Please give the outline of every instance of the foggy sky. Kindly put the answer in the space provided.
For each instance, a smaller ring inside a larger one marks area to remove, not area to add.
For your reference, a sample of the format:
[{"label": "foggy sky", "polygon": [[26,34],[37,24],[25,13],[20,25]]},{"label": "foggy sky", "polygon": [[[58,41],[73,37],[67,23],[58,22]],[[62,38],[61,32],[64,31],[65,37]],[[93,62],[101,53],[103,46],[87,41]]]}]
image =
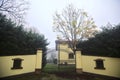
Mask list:
[{"label": "foggy sky", "polygon": [[53,15],[54,15],[56,11],[63,11],[61,10],[67,6],[67,5],[72,3],[76,8],[83,9],[88,13],[88,15],[92,16],[95,22],[95,23],[98,27],[105,26],[108,22],[112,24],[116,24],[120,23],[120,0],[29,0],[30,2],[30,8],[27,15],[26,19],[27,23],[30,27],[34,27],[35,30],[40,33],[44,34],[45,36],[48,40],[49,43],[50,41],[50,45],[47,47],[51,48],[55,47],[56,33],[53,32],[52,28],[53,24],[52,26],[53,20]]}]

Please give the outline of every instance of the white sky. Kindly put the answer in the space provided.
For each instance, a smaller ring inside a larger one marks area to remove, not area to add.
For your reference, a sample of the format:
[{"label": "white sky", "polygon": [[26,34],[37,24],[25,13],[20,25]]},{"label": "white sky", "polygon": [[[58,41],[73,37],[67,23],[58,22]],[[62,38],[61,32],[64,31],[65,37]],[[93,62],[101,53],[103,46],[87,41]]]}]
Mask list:
[{"label": "white sky", "polygon": [[30,8],[27,15],[26,19],[27,23],[28,24],[36,29],[36,31],[45,35],[45,36],[48,40],[49,43],[50,41],[50,45],[47,47],[51,48],[55,47],[56,33],[55,34],[52,29],[53,23],[52,25],[53,21],[53,15],[54,15],[56,11],[63,11],[61,10],[67,6],[67,5],[72,3],[76,8],[83,9],[87,12],[88,12],[88,15],[92,16],[97,26],[100,27],[103,25],[106,25],[109,21],[112,24],[116,24],[120,23],[120,0],[29,0],[30,2]]}]

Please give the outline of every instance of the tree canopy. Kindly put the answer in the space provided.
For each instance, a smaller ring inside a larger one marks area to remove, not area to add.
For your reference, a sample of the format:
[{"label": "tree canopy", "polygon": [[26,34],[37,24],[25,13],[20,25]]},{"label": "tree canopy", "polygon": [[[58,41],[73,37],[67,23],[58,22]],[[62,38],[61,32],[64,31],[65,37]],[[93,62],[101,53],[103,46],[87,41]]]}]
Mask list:
[{"label": "tree canopy", "polygon": [[25,30],[23,26],[24,25],[17,25],[12,21],[10,20],[12,19],[7,19],[5,15],[2,15],[0,12],[0,56],[18,55],[34,54],[36,54],[37,49],[40,48],[43,50],[43,66],[45,65],[46,61],[46,54],[47,46],[48,44],[47,39],[45,39],[44,35],[36,33],[35,31],[34,33],[32,29],[29,30]]},{"label": "tree canopy", "polygon": [[71,3],[70,5],[69,5],[64,9],[63,9],[62,13],[58,13],[56,12],[53,18],[53,30],[58,33],[58,39],[61,40],[68,41],[69,44],[72,50],[75,51],[76,47],[76,44],[78,44],[78,41],[81,41],[88,38],[89,37],[93,37],[95,32],[97,32],[97,29],[93,20],[93,18],[88,15],[87,12],[83,11],[85,10],[75,8]]},{"label": "tree canopy", "polygon": [[90,38],[86,41],[84,41],[77,46],[78,48],[82,48],[83,54],[90,55],[106,56],[111,57],[120,57],[120,24],[118,25],[110,27],[112,26],[110,25],[105,26],[107,27],[102,28],[102,32],[98,34],[96,34],[94,38]]}]

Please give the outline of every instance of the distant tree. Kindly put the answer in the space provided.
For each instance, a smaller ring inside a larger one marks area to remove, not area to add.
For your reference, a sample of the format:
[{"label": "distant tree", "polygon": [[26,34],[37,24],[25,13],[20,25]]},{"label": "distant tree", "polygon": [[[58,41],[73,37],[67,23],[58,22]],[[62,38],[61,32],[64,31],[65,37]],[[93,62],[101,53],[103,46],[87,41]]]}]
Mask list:
[{"label": "distant tree", "polygon": [[0,12],[6,15],[8,16],[6,17],[8,17],[15,21],[19,23],[19,22],[23,22],[24,20],[24,16],[26,13],[28,9],[28,1],[24,0],[0,0]]},{"label": "distant tree", "polygon": [[47,59],[47,63],[52,63],[52,61],[49,57],[49,59]]},{"label": "distant tree", "polygon": [[102,32],[98,34],[96,34],[94,38],[91,38],[87,40],[89,41],[85,41],[81,43],[79,43],[78,47],[83,49],[84,54],[83,52],[83,54],[92,55],[107,56],[112,57],[120,57],[120,48],[119,50],[120,46],[120,34],[119,36],[120,32],[120,25],[113,26],[109,24],[109,25],[106,26],[102,28]]},{"label": "distant tree", "polygon": [[56,57],[56,54],[55,53],[51,53],[50,59],[51,57],[52,61],[53,62]]},{"label": "distant tree", "polygon": [[53,61],[54,64],[57,64],[57,60],[56,57]]},{"label": "distant tree", "polygon": [[59,41],[60,39],[68,41],[69,44],[75,55],[76,46],[78,43],[79,42],[86,39],[90,37],[93,37],[94,35],[97,31],[97,29],[92,17],[88,16],[88,15],[84,10],[75,8],[71,3],[70,5],[69,5],[64,9],[63,10],[61,14],[60,14],[56,12],[53,18],[53,22],[54,20],[53,25],[54,25],[53,27],[54,31],[59,33],[58,37]]}]

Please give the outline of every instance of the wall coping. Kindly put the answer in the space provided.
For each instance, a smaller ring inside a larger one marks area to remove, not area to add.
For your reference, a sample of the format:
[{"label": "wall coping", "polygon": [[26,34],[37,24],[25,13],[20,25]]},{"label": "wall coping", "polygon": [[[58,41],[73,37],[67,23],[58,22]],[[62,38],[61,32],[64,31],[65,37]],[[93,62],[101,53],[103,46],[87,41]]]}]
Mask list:
[{"label": "wall coping", "polygon": [[6,55],[0,56],[0,57],[4,57],[15,56],[28,56],[37,55],[35,54],[25,54],[23,55]]},{"label": "wall coping", "polygon": [[108,57],[110,56],[106,57],[108,56],[103,56],[91,55],[83,55],[82,53],[82,56],[89,56],[93,57],[91,56],[96,57],[102,57],[109,58],[113,58],[120,59],[120,58],[116,57]]}]

